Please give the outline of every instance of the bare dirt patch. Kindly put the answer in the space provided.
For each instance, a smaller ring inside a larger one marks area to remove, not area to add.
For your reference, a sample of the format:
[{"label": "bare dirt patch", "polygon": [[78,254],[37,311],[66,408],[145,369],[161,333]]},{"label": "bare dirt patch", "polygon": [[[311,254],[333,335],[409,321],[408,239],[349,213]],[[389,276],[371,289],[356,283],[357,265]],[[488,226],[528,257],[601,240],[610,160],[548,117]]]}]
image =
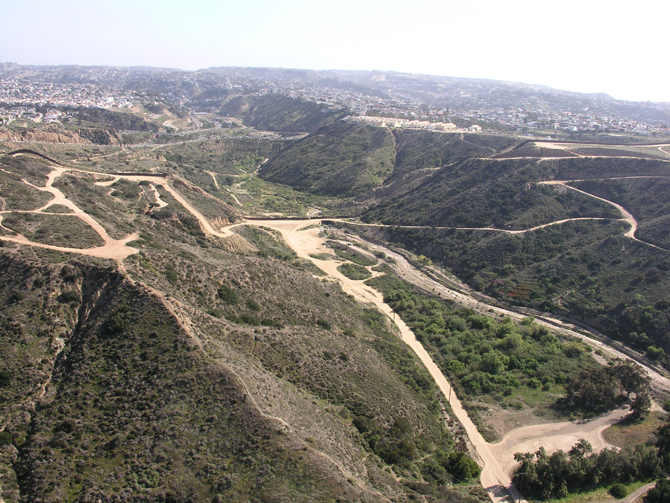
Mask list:
[{"label": "bare dirt patch", "polygon": [[514,429],[528,426],[556,422],[561,421],[547,412],[539,415],[535,409],[527,408],[519,401],[519,409],[511,408],[507,408],[497,405],[488,405],[488,411],[482,415],[483,420],[496,432],[498,438],[502,438],[509,432]]}]

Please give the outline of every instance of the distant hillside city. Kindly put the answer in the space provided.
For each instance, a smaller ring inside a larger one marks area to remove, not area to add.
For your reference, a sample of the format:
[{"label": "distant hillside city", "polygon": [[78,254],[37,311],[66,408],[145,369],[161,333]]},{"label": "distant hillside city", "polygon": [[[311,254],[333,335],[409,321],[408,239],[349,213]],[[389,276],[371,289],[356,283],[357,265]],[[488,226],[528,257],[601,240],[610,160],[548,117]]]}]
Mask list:
[{"label": "distant hillside city", "polygon": [[[381,72],[320,71],[260,68],[212,68],[192,72],[170,69],[61,66],[26,66],[3,62],[0,66],[0,125],[9,125],[16,121],[35,123],[71,123],[77,109],[88,108],[129,111],[138,106],[148,107],[169,104],[175,114],[192,117],[191,125],[199,128],[197,116],[209,116],[209,125],[219,127],[235,115],[226,110],[226,105],[241,97],[248,99],[270,96],[280,96],[317,105],[324,114],[337,114],[375,125],[443,130],[455,128],[472,131],[487,130],[535,135],[566,134],[584,132],[620,133],[659,136],[670,134],[670,103],[641,103],[616,100],[604,94],[585,94],[556,90],[548,87],[496,81]],[[181,128],[168,125],[161,132],[175,132]],[[359,119],[366,117],[380,117],[394,120]],[[163,113],[158,109],[152,119],[158,119]]]}]

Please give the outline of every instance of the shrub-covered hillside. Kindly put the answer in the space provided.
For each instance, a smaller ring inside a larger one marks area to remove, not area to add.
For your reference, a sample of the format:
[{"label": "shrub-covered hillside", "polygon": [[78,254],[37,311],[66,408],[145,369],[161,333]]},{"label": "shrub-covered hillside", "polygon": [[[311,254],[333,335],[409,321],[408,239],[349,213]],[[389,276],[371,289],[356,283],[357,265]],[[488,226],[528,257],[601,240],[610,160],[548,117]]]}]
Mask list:
[{"label": "shrub-covered hillside", "polygon": [[323,126],[333,123],[346,115],[344,110],[331,110],[323,105],[279,95],[268,94],[263,96],[253,97],[242,96],[234,98],[223,105],[219,114],[242,118],[244,124],[260,130],[288,132],[313,132]]},{"label": "shrub-covered hillside", "polygon": [[566,190],[558,191],[553,187],[532,184],[538,181],[559,178],[561,174],[560,166],[549,161],[468,159],[442,169],[417,188],[398,197],[386,200],[364,213],[363,219],[368,222],[380,222],[391,225],[421,225],[459,227],[495,227],[507,229],[523,229],[568,218],[581,217],[620,217],[619,211],[611,205],[585,195]]},{"label": "shrub-covered hillside", "polygon": [[634,178],[577,182],[571,184],[581,190],[620,204],[633,214],[639,225],[637,232],[638,238],[670,250],[670,174],[668,177],[658,178]]},{"label": "shrub-covered hillside", "polygon": [[388,129],[365,126],[349,123],[340,122],[323,128],[305,138],[296,142],[262,167],[260,174],[266,180],[291,186],[301,190],[321,195],[338,196],[355,196],[380,185],[394,170],[395,147],[393,134]]},{"label": "shrub-covered hillside", "polygon": [[117,272],[109,261],[77,258],[5,242],[0,257],[1,350],[0,377],[0,414],[4,428],[0,453],[3,498],[5,502],[116,501],[180,502],[243,501],[410,501],[420,494],[428,501],[472,501],[446,485],[476,475],[471,460],[454,451],[465,449],[460,428],[448,429],[443,414],[443,400],[426,370],[392,332],[384,316],[357,305],[332,283],[320,281],[270,233],[260,230],[253,240],[260,253],[245,256],[229,252],[223,242],[207,238],[193,230],[177,207],[172,219],[139,214],[135,221],[143,236],[132,244],[142,251],[126,260],[127,277]]}]

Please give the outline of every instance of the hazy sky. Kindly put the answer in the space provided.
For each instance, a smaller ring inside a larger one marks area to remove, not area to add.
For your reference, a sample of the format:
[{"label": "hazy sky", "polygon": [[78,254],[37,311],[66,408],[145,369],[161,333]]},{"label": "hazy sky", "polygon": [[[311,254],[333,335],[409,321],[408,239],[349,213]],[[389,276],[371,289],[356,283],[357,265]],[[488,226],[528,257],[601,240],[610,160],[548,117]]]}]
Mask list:
[{"label": "hazy sky", "polygon": [[670,101],[669,1],[519,0],[337,0],[0,0],[0,61],[27,64],[134,65],[159,66],[192,70],[214,66],[269,66],[289,68],[391,70],[439,75],[485,78],[549,85],[557,88],[585,92],[605,92],[619,99]]}]

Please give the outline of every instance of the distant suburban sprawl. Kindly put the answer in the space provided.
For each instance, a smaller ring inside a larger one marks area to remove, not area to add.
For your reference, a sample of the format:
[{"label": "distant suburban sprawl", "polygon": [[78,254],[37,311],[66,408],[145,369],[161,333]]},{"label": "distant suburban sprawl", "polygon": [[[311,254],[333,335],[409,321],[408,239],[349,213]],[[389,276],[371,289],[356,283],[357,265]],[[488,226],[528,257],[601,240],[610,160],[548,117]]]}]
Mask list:
[{"label": "distant suburban sprawl", "polygon": [[[586,94],[561,91],[546,87],[495,81],[405,74],[392,72],[317,71],[262,68],[213,68],[192,72],[169,69],[60,66],[56,67],[23,66],[4,62],[0,67],[0,124],[8,125],[16,121],[35,123],[70,123],[76,115],[73,111],[84,108],[137,112],[141,106],[148,112],[147,119],[160,122],[154,131],[173,133],[189,127],[200,128],[204,125],[224,127],[250,107],[264,108],[257,103],[280,97],[313,106],[315,112],[384,127],[403,127],[440,130],[489,130],[542,136],[588,132],[617,134],[664,135],[670,133],[670,103],[639,103],[616,100],[604,94]],[[173,115],[189,116],[188,124],[171,123],[159,109],[152,113],[150,109],[159,107],[169,103]]]}]

